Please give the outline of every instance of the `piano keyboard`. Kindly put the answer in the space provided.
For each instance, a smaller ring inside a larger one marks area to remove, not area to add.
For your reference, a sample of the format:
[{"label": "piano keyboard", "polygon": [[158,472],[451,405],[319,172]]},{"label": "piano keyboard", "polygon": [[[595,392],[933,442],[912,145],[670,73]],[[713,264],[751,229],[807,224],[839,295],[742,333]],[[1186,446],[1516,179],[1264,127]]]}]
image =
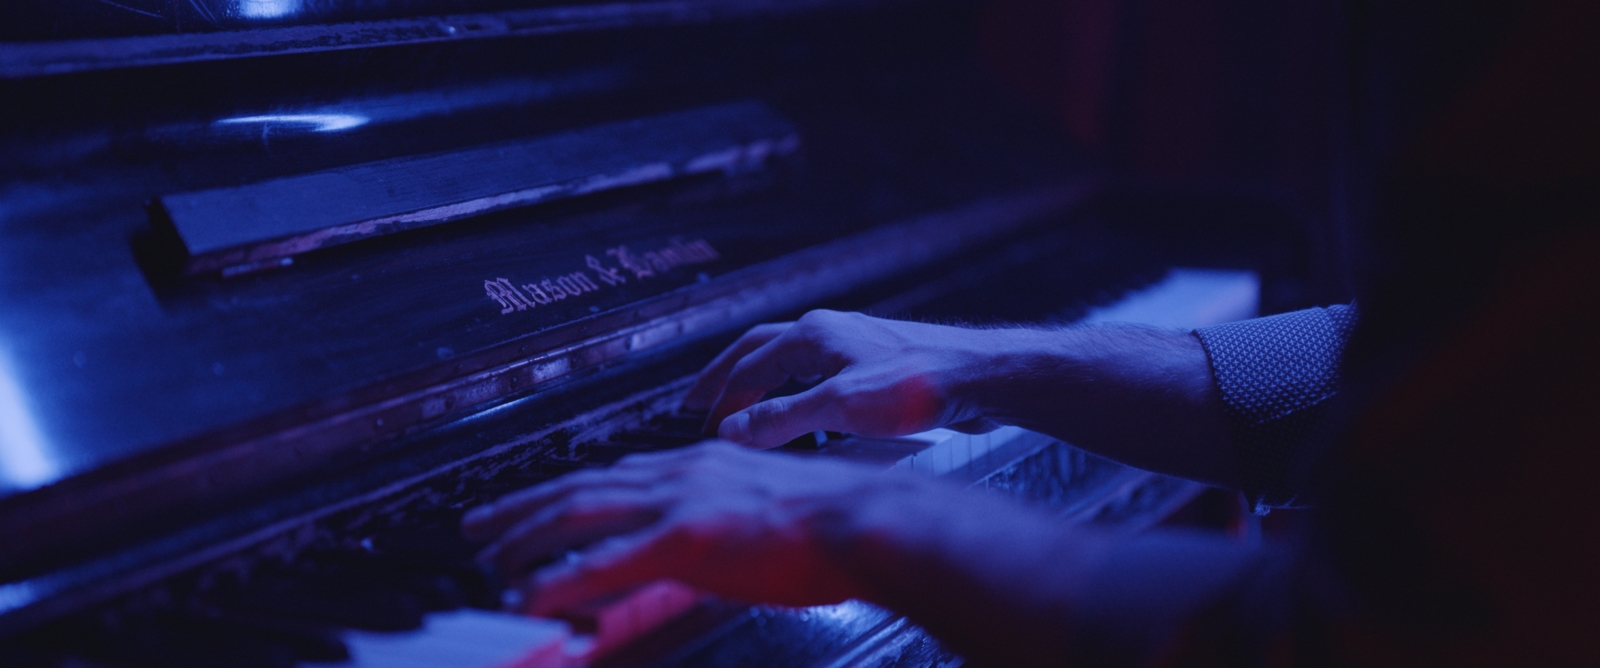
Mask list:
[{"label": "piano keyboard", "polygon": [[[49,627],[8,650],[6,665],[135,667],[379,667],[562,668],[600,662],[712,600],[678,583],[661,582],[571,611],[562,619],[538,619],[511,613],[518,603],[496,576],[473,561],[479,547],[459,537],[459,519],[466,509],[578,468],[608,465],[629,454],[686,446],[701,441],[702,415],[658,410],[672,405],[686,378],[650,403],[659,411],[631,427],[613,430],[596,440],[573,444],[571,459],[548,459],[468,484],[453,498],[421,493],[400,506],[374,511],[343,535],[299,537],[297,549],[274,555],[269,547],[257,561],[215,568],[197,580],[164,588],[161,595],[110,613],[83,615]],[[1029,493],[995,473],[1012,469],[1057,443],[1050,438],[1015,428],[1004,428],[987,434],[969,435],[943,429],[897,438],[870,438],[824,432],[804,437],[784,447],[797,455],[838,457],[882,467],[945,476],[1018,493]],[[1090,320],[1146,320],[1169,326],[1192,327],[1254,315],[1255,278],[1243,272],[1174,271],[1164,281],[1090,314]],[[1113,512],[1110,490],[1134,488],[1159,476],[1123,468],[1086,482],[1097,469],[1093,460],[1079,451],[1070,468],[1051,472],[1057,486],[1075,486],[1079,503],[1061,505],[1063,514],[1085,521]],[[1181,504],[1191,493],[1167,484],[1165,504]],[[883,622],[897,634],[921,632],[910,625]]]},{"label": "piano keyboard", "polygon": [[346,661],[331,663],[312,662],[307,666],[347,666],[353,668],[437,668],[443,666],[466,668],[562,668],[568,664],[568,645],[572,640],[568,626],[562,622],[474,610],[460,610],[429,615],[423,627],[415,631],[388,634],[359,631],[348,632],[343,638],[351,657]]}]

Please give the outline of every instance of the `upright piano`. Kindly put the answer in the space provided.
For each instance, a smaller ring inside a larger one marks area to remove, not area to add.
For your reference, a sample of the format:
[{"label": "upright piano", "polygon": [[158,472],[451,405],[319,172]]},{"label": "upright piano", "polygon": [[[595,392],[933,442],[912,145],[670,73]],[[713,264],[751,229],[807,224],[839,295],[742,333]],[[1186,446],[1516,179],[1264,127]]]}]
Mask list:
[{"label": "upright piano", "polygon": [[[978,49],[983,4],[962,0],[135,0],[34,1],[0,9],[0,658],[6,666],[575,665],[957,665],[962,661],[897,614],[857,602],[799,611],[718,600],[665,582],[555,621],[519,617],[503,582],[477,566],[456,528],[463,509],[564,473],[701,440],[701,417],[680,412],[676,402],[700,366],[747,327],[824,307],[956,323],[1047,322],[1130,317],[1141,298],[1153,322],[1180,326],[1252,313],[1259,284],[1250,272],[1170,270],[1174,264],[1207,265],[1195,248],[1108,215],[1099,173],[1049,120],[995,81]],[[803,456],[833,456],[945,475],[1055,506],[1066,520],[1149,526],[1198,493],[1194,485],[1122,467],[1036,434],[1006,430],[976,437],[939,432],[883,441],[823,432],[785,447]]]}]

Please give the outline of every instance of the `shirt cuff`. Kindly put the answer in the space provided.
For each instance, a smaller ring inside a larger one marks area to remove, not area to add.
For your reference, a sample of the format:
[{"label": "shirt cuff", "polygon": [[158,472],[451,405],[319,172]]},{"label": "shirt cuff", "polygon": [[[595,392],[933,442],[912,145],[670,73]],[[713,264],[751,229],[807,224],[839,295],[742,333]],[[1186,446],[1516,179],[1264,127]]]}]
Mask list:
[{"label": "shirt cuff", "polygon": [[1218,389],[1225,405],[1234,436],[1242,487],[1255,512],[1264,513],[1267,508],[1295,505],[1300,485],[1294,478],[1295,463],[1325,417],[1330,400],[1339,392],[1341,357],[1357,318],[1353,304],[1305,310],[1203,328],[1193,331],[1207,353]]}]

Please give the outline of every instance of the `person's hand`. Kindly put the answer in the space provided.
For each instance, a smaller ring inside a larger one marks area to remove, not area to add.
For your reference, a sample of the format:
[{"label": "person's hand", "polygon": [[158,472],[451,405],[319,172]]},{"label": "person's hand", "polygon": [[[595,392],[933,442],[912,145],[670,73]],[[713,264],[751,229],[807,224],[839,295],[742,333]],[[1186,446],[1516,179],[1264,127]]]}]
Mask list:
[{"label": "person's hand", "polygon": [[[913,498],[936,496],[921,488],[940,486],[932,480],[908,475],[887,475],[875,469],[833,460],[752,451],[725,443],[712,442],[675,451],[629,456],[608,469],[576,472],[468,512],[462,532],[472,540],[494,541],[479,555],[524,589],[531,614],[549,614],[592,599],[665,578],[736,599],[800,606],[834,603],[864,595],[859,585],[847,572],[839,537],[852,513],[859,513],[887,495],[910,491]],[[532,567],[574,548],[583,550],[577,557],[534,571]]]},{"label": "person's hand", "polygon": [[[685,397],[684,408],[710,412],[707,423],[722,439],[759,448],[773,448],[812,431],[839,431],[875,436],[896,436],[949,426],[978,432],[996,426],[985,422],[974,399],[974,387],[984,377],[993,348],[983,336],[992,332],[920,323],[886,320],[860,314],[817,310],[792,323],[767,324],[753,328],[710,363]],[[760,401],[763,395],[790,380],[818,384],[799,394]]]}]

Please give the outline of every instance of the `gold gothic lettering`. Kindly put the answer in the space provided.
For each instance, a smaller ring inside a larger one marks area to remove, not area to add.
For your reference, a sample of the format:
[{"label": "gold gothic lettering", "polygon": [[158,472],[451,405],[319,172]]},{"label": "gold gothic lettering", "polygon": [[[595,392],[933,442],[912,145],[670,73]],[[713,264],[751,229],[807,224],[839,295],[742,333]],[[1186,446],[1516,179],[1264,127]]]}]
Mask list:
[{"label": "gold gothic lettering", "polygon": [[486,295],[498,305],[502,315],[534,309],[568,299],[580,297],[626,284],[630,279],[642,281],[655,278],[678,267],[709,263],[720,258],[721,254],[704,239],[688,241],[673,236],[665,246],[637,253],[624,244],[603,250],[602,256],[613,261],[613,266],[594,254],[584,255],[584,264],[590,271],[578,270],[552,278],[542,276],[539,280],[517,284],[504,277],[484,281],[483,285]]}]

